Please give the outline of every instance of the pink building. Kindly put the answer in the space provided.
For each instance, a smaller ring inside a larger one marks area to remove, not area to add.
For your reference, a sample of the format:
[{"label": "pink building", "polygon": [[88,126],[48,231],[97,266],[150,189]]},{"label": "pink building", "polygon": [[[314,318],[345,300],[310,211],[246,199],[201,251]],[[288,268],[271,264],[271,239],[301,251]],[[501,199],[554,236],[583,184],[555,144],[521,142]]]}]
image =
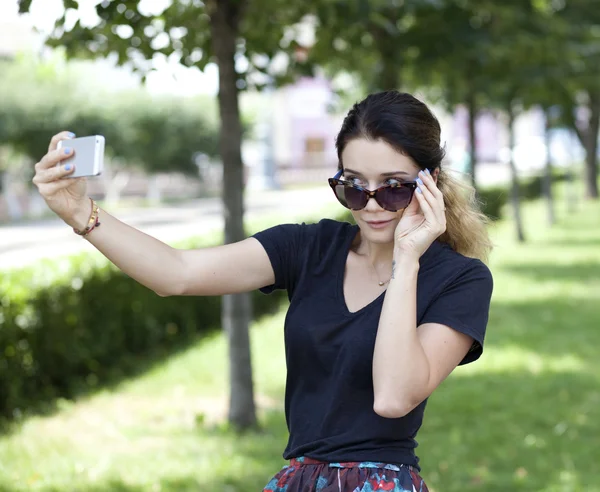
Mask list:
[{"label": "pink building", "polygon": [[335,138],[341,123],[340,117],[330,114],[330,109],[334,95],[328,81],[323,78],[303,78],[294,84],[283,88],[274,95],[273,120],[273,157],[277,167],[294,169],[311,168],[323,168],[330,167],[332,171],[338,162],[335,150]]}]

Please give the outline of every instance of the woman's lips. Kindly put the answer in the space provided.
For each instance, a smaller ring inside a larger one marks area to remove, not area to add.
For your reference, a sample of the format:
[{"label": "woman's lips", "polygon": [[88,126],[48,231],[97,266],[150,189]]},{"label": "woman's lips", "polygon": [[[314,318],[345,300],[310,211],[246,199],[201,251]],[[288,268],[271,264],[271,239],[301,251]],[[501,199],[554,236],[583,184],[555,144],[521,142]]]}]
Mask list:
[{"label": "woman's lips", "polygon": [[372,228],[377,229],[381,229],[386,227],[394,221],[392,220],[389,220],[385,221],[364,221]]}]

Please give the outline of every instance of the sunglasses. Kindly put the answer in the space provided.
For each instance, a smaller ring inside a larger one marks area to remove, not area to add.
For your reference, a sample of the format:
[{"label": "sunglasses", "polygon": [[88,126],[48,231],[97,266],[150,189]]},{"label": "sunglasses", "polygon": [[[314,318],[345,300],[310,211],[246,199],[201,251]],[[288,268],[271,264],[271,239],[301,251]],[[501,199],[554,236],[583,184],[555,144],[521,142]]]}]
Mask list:
[{"label": "sunglasses", "polygon": [[371,191],[347,181],[339,179],[343,172],[341,169],[333,178],[329,178],[328,182],[341,205],[351,210],[361,210],[365,208],[370,198],[374,198],[379,205],[385,210],[393,212],[406,208],[410,203],[413,197],[417,185],[416,182],[403,182],[383,186]]}]

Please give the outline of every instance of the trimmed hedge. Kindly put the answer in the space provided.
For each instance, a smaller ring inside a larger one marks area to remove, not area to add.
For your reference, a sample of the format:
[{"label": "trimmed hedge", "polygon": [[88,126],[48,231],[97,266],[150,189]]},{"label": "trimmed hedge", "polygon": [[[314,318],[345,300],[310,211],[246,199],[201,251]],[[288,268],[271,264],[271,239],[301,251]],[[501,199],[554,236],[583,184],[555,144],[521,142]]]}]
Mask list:
[{"label": "trimmed hedge", "polygon": [[500,187],[491,187],[478,190],[477,192],[481,205],[482,212],[491,220],[499,220],[502,216],[502,211],[508,200],[509,194],[508,188]]},{"label": "trimmed hedge", "polygon": [[[498,186],[483,188],[478,190],[478,195],[482,205],[482,210],[490,219],[495,220],[502,218],[502,213],[505,206],[510,201],[510,184],[503,186]],[[520,200],[527,201],[539,199],[543,197],[543,188],[544,176],[534,176],[520,181],[519,186]],[[560,183],[567,179],[567,175],[565,171],[561,170],[554,170],[552,177],[552,184]]]},{"label": "trimmed hedge", "polygon": [[[538,175],[525,180],[520,184],[520,195],[523,200],[534,200],[544,197],[544,187],[545,175]],[[552,174],[552,184],[561,183],[567,180],[568,174],[566,170],[554,168]]]},{"label": "trimmed hedge", "polygon": [[[124,274],[98,253],[86,254],[37,264],[35,268],[5,272],[0,279],[0,415],[10,419],[26,413],[58,398],[69,398],[140,369],[140,356],[166,353],[189,342],[200,334],[220,328],[221,297],[160,297]],[[285,297],[284,291],[268,296],[253,292],[253,310],[255,317],[278,309]],[[222,236],[217,233],[211,237],[179,243],[179,247],[202,247],[219,244]]]}]

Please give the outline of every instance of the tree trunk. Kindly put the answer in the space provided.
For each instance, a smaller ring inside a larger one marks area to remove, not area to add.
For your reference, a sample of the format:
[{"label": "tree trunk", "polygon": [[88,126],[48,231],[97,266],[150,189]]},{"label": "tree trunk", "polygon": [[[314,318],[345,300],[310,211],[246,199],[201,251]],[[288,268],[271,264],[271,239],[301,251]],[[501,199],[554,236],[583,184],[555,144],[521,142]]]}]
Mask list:
[{"label": "tree trunk", "polygon": [[554,203],[552,189],[552,158],[550,150],[551,140],[550,136],[551,124],[550,108],[545,108],[545,135],[546,157],[545,174],[543,182],[543,194],[546,200],[547,208],[547,218],[549,226],[553,226],[555,223],[555,216]]},{"label": "tree trunk", "polygon": [[370,85],[370,92],[397,90],[401,87],[401,65],[400,61],[402,57],[397,47],[400,42],[395,39],[396,37],[378,24],[370,24],[370,31],[373,36],[376,51],[379,56],[379,66]]},{"label": "tree trunk", "polygon": [[590,91],[589,96],[590,112],[585,142],[583,144],[586,150],[585,171],[585,180],[586,198],[591,199],[599,199],[598,180],[598,139],[600,127],[600,90],[595,92]]},{"label": "tree trunk", "polygon": [[476,102],[476,97],[474,92],[471,90],[467,96],[468,123],[469,141],[469,161],[472,186],[477,190],[476,167],[477,162],[476,129],[476,122],[478,110]]},{"label": "tree trunk", "polygon": [[113,163],[106,162],[105,167],[105,172],[103,176],[103,181],[105,192],[105,197],[104,195],[105,202],[109,208],[115,207],[120,203],[123,190],[126,188],[129,183],[131,177],[130,172],[125,170],[119,166],[113,166]]},{"label": "tree trunk", "polygon": [[[242,132],[240,118],[237,82],[238,78],[235,69],[235,57],[240,18],[242,14],[243,4],[242,0],[213,0],[207,3],[210,14],[213,51],[217,59],[219,71],[219,86],[220,138],[219,147],[223,165],[223,200],[225,219],[225,242],[230,243],[239,241],[245,238],[243,217],[244,213],[244,172],[241,154]],[[251,303],[249,294],[223,295],[222,324],[228,339],[229,348],[230,390],[229,421],[236,429],[245,429],[256,425],[256,415],[254,399],[249,334],[249,324],[251,317]]]},{"label": "tree trunk", "polygon": [[[577,163],[572,153],[570,153],[571,159],[566,169],[566,176],[565,193],[567,213],[570,215],[576,213],[577,211],[579,199],[577,187],[575,180],[577,172]],[[577,140],[579,136],[577,130],[574,130],[572,138],[573,149],[577,144]]]},{"label": "tree trunk", "polygon": [[146,200],[148,204],[153,205],[160,205],[162,202],[162,176],[155,174],[153,174],[148,177],[148,186],[146,194]]},{"label": "tree trunk", "polygon": [[382,65],[379,72],[379,79],[375,83],[375,90],[379,91],[380,90],[384,91],[391,90],[398,90],[400,87],[400,69],[395,63],[386,61],[383,59],[381,60]]},{"label": "tree trunk", "polygon": [[1,180],[1,186],[7,207],[8,216],[11,221],[18,221],[22,219],[24,215],[23,208],[19,200],[19,198],[14,191],[13,182],[13,178],[8,170],[0,174]]},{"label": "tree trunk", "polygon": [[520,205],[518,174],[514,160],[515,137],[514,126],[515,117],[512,102],[508,106],[507,110],[508,118],[509,146],[509,163],[511,174],[511,203],[513,210],[513,215],[515,222],[517,236],[518,242],[525,243],[525,238],[522,221]]}]

